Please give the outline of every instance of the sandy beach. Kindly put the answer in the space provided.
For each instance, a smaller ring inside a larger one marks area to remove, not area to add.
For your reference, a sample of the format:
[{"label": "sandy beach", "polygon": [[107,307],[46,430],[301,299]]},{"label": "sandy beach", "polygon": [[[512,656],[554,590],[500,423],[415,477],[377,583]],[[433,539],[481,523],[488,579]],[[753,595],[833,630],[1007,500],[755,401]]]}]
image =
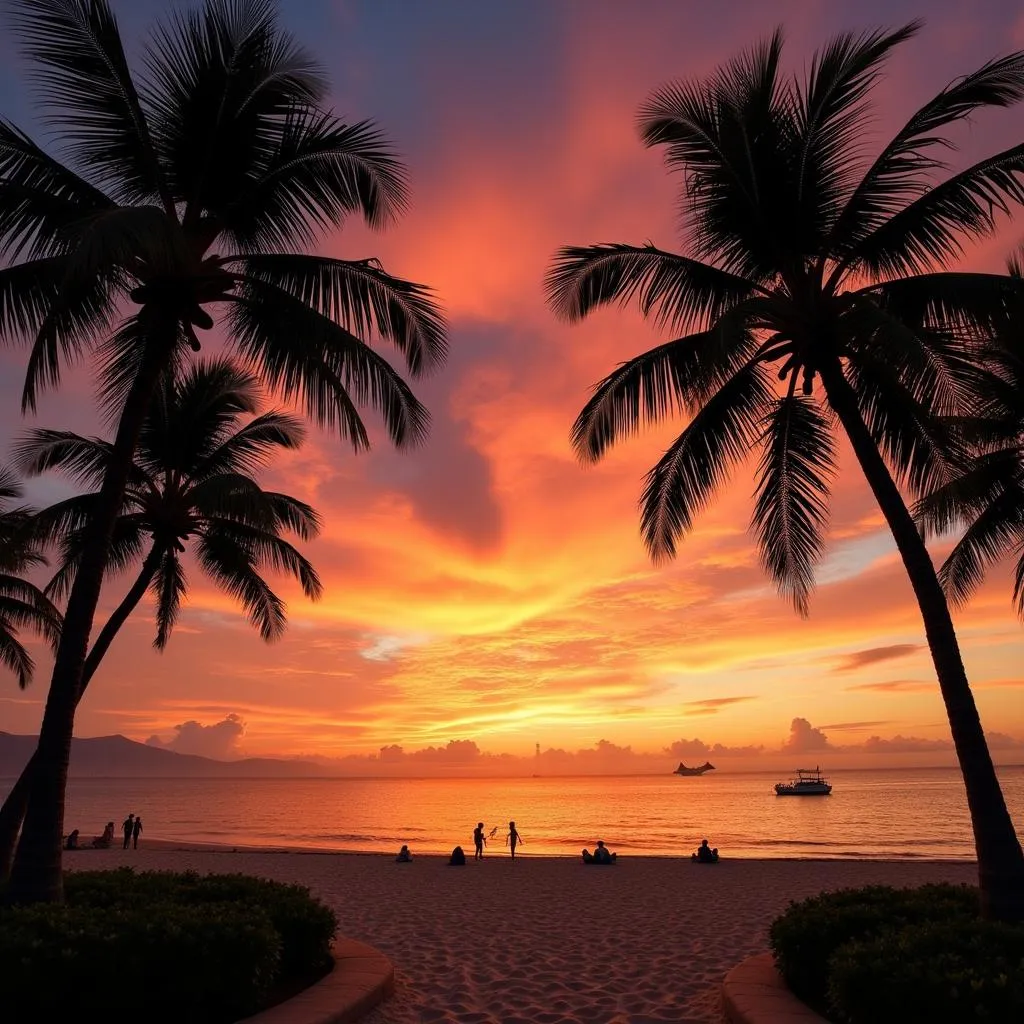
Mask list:
[{"label": "sandy beach", "polygon": [[368,1018],[369,1024],[428,1022],[527,1024],[636,1024],[643,1022],[720,1022],[718,983],[729,968],[747,956],[767,949],[767,927],[788,902],[827,889],[873,884],[914,885],[932,881],[972,882],[976,867],[966,863],[778,860],[725,860],[712,867],[669,858],[625,858],[612,868],[587,867],[570,858],[493,857],[455,869],[438,857],[417,858],[411,865],[397,865],[390,856],[243,850],[167,843],[130,850],[86,851],[65,856],[67,868],[93,869],[130,864],[138,868],[250,873],[306,885],[337,910],[341,933],[377,946],[395,962],[398,980],[396,995]]}]

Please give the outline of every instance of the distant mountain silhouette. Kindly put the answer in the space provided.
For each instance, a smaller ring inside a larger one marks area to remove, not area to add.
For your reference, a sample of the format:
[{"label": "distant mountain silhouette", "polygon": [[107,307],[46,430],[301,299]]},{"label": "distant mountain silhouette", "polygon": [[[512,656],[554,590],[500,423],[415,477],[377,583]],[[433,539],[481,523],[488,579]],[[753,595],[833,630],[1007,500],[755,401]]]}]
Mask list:
[{"label": "distant mountain silhouette", "polygon": [[[310,761],[263,758],[248,758],[235,761],[221,761],[199,756],[188,755],[132,741],[120,735],[72,739],[70,775],[77,778],[117,777],[215,777],[238,778],[309,777],[331,774],[324,767]],[[20,774],[36,745],[36,737],[0,732],[0,777],[15,777]]]}]

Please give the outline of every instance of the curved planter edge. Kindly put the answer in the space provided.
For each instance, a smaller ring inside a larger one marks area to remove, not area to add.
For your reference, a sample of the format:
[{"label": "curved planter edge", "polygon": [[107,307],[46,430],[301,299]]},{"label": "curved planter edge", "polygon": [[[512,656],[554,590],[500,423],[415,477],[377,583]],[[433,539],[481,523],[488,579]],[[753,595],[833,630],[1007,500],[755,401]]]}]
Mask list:
[{"label": "curved planter edge", "polygon": [[744,960],[729,971],[722,984],[722,1004],[726,1020],[731,1024],[830,1024],[827,1020],[798,999],[788,988],[776,968],[771,953],[764,953]]},{"label": "curved planter edge", "polygon": [[351,939],[339,938],[332,943],[333,969],[325,977],[288,1000],[245,1019],[241,1024],[353,1024],[391,995],[394,988],[394,966],[384,954],[370,946]]}]

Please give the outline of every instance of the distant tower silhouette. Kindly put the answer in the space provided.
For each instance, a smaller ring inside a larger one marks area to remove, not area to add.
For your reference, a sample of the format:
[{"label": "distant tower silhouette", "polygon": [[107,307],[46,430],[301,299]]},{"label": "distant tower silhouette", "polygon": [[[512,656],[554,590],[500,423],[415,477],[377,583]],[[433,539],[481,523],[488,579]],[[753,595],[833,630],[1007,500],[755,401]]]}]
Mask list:
[{"label": "distant tower silhouette", "polygon": [[540,744],[536,742],[535,747],[535,757],[539,759],[541,751]]}]

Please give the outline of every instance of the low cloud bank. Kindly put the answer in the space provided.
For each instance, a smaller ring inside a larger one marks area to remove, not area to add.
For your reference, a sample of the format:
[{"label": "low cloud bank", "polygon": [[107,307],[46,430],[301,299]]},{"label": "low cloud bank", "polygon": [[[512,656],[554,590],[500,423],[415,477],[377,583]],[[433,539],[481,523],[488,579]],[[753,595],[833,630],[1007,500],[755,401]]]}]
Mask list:
[{"label": "low cloud bank", "polygon": [[190,720],[174,726],[174,734],[170,740],[164,742],[158,735],[153,735],[146,741],[148,745],[170,750],[181,754],[196,755],[221,760],[232,760],[242,755],[239,746],[245,731],[245,724],[240,715],[230,713],[222,720],[210,725],[205,725],[195,720]]},{"label": "low cloud bank", "polygon": [[[669,772],[679,760],[692,765],[709,761],[719,768],[735,770],[791,768],[793,759],[811,759],[834,768],[876,765],[886,756],[908,758],[919,764],[954,763],[952,742],[945,739],[897,735],[890,737],[872,735],[860,742],[834,743],[824,727],[815,727],[806,717],[793,717],[788,734],[776,745],[731,745],[683,737],[657,751],[638,751],[603,738],[590,747],[573,750],[537,747],[532,756],[489,753],[471,739],[452,739],[445,744],[409,749],[397,744],[386,745],[373,754],[329,758],[310,753],[301,756],[319,762],[332,775],[570,775],[657,774]],[[169,741],[153,735],[148,744],[181,753],[230,760],[241,756],[240,744],[245,732],[245,722],[239,714],[232,714],[207,726],[193,719],[177,725]],[[1005,759],[1017,753],[1024,755],[1024,740],[997,731],[987,735],[991,749]],[[873,722],[836,723],[826,728],[841,732],[863,731],[880,723]]]}]

